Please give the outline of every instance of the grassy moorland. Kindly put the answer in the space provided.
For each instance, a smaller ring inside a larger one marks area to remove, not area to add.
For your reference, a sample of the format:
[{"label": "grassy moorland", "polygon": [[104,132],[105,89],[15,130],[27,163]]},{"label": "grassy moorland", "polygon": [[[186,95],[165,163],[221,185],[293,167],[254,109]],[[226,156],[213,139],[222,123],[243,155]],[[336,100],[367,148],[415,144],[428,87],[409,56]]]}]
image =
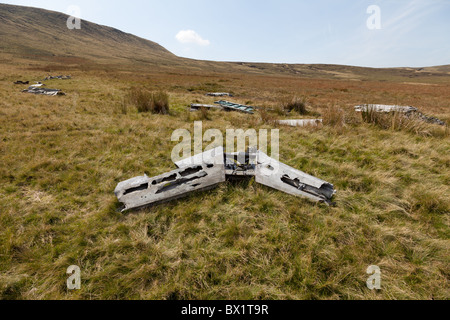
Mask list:
[{"label": "grassy moorland", "polygon": [[[344,66],[267,64],[196,61],[177,57],[155,43],[106,27],[83,21],[81,30],[67,30],[65,15],[44,10],[0,4],[0,218],[0,299],[449,299],[450,257],[450,144],[448,128],[409,121],[403,123],[384,118],[382,126],[363,122],[361,115],[353,113],[353,106],[364,103],[415,105],[425,114],[450,122],[450,67],[375,69]],[[193,129],[193,122],[203,121],[203,129],[280,129],[280,161],[334,184],[338,191],[335,208],[320,205],[249,182],[223,184],[216,189],[163,205],[124,214],[118,212],[119,204],[113,192],[118,182],[146,173],[150,177],[175,169],[171,159],[173,131],[180,128]],[[217,111],[190,113],[185,106],[191,103],[211,103],[215,100],[204,95],[211,91],[233,92],[233,101],[264,107],[254,115]],[[132,88],[144,88],[152,92],[167,92],[170,100],[170,112],[164,116],[140,111],[129,97]],[[48,88],[63,89],[67,96],[51,97],[20,93],[26,86],[12,84],[17,80],[39,81],[48,75],[71,74],[73,79],[45,81]],[[273,119],[321,117],[325,120],[322,128],[277,127]],[[371,265],[380,266],[382,273],[382,291],[370,291],[366,286],[366,269]],[[81,267],[82,288],[78,291],[67,291],[66,270],[71,264]],[[307,103],[308,115],[283,114],[280,106],[294,98]]]},{"label": "grassy moorland", "polygon": [[[417,106],[425,113],[450,121],[450,78],[439,77],[439,81],[412,83],[405,81],[359,81],[244,74],[135,71],[72,71],[73,80],[47,80],[47,86],[63,89],[68,95],[61,97],[47,97],[20,93],[22,87],[11,84],[17,79],[42,80],[50,70],[4,64],[0,70],[0,298],[5,299],[449,299],[449,277],[450,145],[447,127],[419,126],[417,130],[385,129],[364,122],[351,108],[360,103],[391,103]],[[236,96],[235,101],[276,109],[281,100],[295,96],[306,98],[311,117],[323,115],[327,121],[323,128],[302,128],[280,127],[281,161],[335,184],[337,190],[336,207],[318,205],[253,183],[228,183],[208,192],[193,194],[188,198],[136,212],[117,213],[119,205],[113,191],[118,182],[145,173],[152,177],[174,169],[170,156],[175,143],[170,141],[172,132],[179,128],[193,129],[193,121],[202,119],[204,129],[274,128],[270,120],[288,117],[270,111],[249,115],[216,111],[207,113],[187,113],[186,106],[193,102],[211,103],[215,100],[203,96],[206,91],[232,91]],[[170,115],[141,114],[126,98],[130,88],[137,86],[169,92]],[[70,293],[66,287],[66,268],[74,263],[82,269],[82,289]],[[370,291],[365,285],[368,265],[378,265],[382,271],[382,291]]]}]

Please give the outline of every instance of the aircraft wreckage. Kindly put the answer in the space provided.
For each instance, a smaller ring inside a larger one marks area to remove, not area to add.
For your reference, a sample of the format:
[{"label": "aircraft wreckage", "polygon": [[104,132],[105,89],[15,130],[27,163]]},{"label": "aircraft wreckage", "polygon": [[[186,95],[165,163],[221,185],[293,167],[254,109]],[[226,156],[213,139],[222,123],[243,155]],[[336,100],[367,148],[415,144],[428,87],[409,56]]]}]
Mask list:
[{"label": "aircraft wreckage", "polygon": [[224,182],[228,179],[243,179],[255,177],[257,183],[270,187],[295,196],[305,197],[313,201],[324,203],[331,205],[333,197],[336,193],[333,185],[288,166],[272,158],[255,148],[250,148],[247,152],[237,153],[224,153],[223,147],[219,147],[187,159],[175,163],[179,169],[151,178],[146,175],[138,177],[119,183],[115,190],[115,194],[120,202],[124,205],[123,212],[133,209],[137,209],[170,201],[184,197],[193,192],[209,190]]},{"label": "aircraft wreckage", "polygon": [[58,89],[56,89],[42,88],[43,84],[36,84],[29,87],[29,88],[22,91],[24,93],[30,93],[38,95],[58,96],[61,96],[66,95],[65,93]]}]

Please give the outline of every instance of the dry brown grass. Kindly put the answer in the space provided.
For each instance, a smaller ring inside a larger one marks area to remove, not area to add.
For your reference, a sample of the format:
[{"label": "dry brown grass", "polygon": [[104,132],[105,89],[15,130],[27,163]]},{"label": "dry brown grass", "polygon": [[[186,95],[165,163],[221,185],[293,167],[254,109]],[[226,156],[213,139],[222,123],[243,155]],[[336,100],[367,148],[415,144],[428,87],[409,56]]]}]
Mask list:
[{"label": "dry brown grass", "polygon": [[404,131],[420,135],[429,136],[433,136],[443,138],[448,137],[448,127],[446,126],[435,125],[427,123],[421,119],[418,115],[407,115],[401,112],[383,113],[377,112],[370,109],[362,113],[362,118],[364,122],[374,125],[382,129],[397,131]]},{"label": "dry brown grass", "polygon": [[328,106],[322,113],[323,121],[324,125],[340,128],[344,127],[345,123],[345,113],[343,109],[343,108],[333,105],[332,106]]},{"label": "dry brown grass", "polygon": [[205,120],[206,121],[211,120],[210,113],[209,115],[209,110],[206,108],[200,108],[200,113],[201,117],[200,118],[201,120]]},{"label": "dry brown grass", "polygon": [[267,108],[263,108],[259,110],[260,117],[263,124],[271,125],[275,125],[276,123],[277,118],[274,114],[267,110]]},{"label": "dry brown grass", "polygon": [[139,112],[150,112],[154,114],[168,114],[170,109],[169,102],[169,94],[163,91],[151,92],[145,89],[136,87],[132,87],[127,95],[129,102],[135,106]]},{"label": "dry brown grass", "polygon": [[304,97],[301,97],[295,96],[291,98],[287,98],[282,102],[281,107],[286,112],[290,112],[294,111],[301,115],[305,115],[308,114],[307,105],[307,99]]}]

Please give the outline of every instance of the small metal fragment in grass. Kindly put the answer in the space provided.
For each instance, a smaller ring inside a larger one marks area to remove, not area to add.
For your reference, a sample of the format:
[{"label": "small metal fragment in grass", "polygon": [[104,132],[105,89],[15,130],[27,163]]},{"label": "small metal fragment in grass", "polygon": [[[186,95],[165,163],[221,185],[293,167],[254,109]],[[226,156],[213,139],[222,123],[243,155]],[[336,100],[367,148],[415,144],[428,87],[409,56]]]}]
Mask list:
[{"label": "small metal fragment in grass", "polygon": [[324,123],[322,119],[300,119],[298,120],[280,120],[276,121],[278,124],[290,126],[295,127],[317,126]]},{"label": "small metal fragment in grass", "polygon": [[229,97],[233,97],[233,95],[229,93],[224,93],[218,92],[216,93],[207,93],[206,96],[219,97],[223,97],[227,96]]}]

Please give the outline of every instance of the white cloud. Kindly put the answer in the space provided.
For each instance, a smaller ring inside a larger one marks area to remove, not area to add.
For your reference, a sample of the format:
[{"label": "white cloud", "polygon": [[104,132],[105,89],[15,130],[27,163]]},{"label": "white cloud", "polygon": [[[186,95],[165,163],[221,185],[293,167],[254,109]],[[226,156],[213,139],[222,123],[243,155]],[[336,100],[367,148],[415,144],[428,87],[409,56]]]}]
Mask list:
[{"label": "white cloud", "polygon": [[176,36],[176,38],[179,42],[184,44],[193,43],[202,46],[209,46],[211,41],[203,39],[199,34],[192,30],[181,30]]}]

